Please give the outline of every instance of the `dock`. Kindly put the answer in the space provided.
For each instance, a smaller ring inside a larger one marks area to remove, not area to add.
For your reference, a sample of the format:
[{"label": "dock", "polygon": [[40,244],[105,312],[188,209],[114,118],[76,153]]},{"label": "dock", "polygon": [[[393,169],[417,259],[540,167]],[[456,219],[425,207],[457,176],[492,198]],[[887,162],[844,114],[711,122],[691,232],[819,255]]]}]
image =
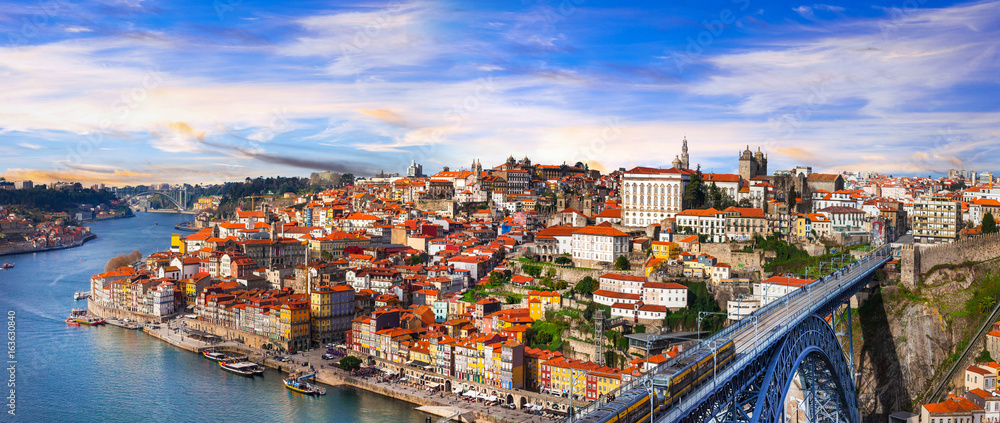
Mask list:
[{"label": "dock", "polygon": [[141,329],[142,325],[135,322],[127,322],[123,320],[114,319],[110,319],[105,321],[107,324],[118,327],[126,329],[135,330]]}]

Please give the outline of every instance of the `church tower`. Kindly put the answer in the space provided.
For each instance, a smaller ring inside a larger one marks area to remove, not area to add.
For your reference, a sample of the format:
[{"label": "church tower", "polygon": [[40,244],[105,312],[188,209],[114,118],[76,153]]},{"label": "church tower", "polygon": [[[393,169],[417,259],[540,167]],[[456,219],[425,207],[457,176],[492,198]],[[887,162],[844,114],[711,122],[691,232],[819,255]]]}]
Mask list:
[{"label": "church tower", "polygon": [[747,148],[739,155],[739,175],[745,180],[749,180],[756,176],[758,171],[757,163],[748,145]]},{"label": "church tower", "polygon": [[684,136],[682,144],[682,149],[680,157],[682,169],[690,169],[689,157],[688,152],[688,146],[686,136]]},{"label": "church tower", "polygon": [[767,159],[765,155],[761,152],[758,146],[758,150],[755,154],[755,160],[757,167],[757,171],[755,176],[767,176]]}]

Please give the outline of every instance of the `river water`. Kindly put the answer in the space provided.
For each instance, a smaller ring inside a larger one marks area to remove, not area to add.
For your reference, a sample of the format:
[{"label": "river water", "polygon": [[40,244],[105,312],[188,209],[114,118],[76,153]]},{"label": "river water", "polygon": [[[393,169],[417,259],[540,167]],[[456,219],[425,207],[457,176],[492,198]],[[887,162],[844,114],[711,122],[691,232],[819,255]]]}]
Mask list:
[{"label": "river water", "polygon": [[[138,249],[145,255],[168,248],[174,224],[190,219],[190,215],[137,213],[137,217],[92,223],[90,228],[100,237],[80,247],[56,251],[0,257],[0,262],[14,262],[15,268],[0,272],[0,310],[4,315],[4,341],[14,329],[14,358],[10,360],[8,348],[4,348],[4,367],[15,366],[15,417],[8,414],[10,399],[5,399],[0,421],[86,421],[119,422],[156,421],[199,422],[203,421],[264,422],[321,421],[334,422],[423,422],[429,415],[416,411],[413,404],[350,387],[328,387],[326,397],[310,397],[285,390],[279,372],[269,369],[263,377],[248,378],[224,372],[214,363],[194,353],[178,349],[140,332],[113,327],[73,327],[63,322],[72,308],[85,308],[85,301],[73,301],[73,292],[88,290],[90,275],[101,272],[109,257]],[[9,370],[0,374],[5,384],[0,393],[9,398]],[[8,325],[13,314],[14,326]]]}]

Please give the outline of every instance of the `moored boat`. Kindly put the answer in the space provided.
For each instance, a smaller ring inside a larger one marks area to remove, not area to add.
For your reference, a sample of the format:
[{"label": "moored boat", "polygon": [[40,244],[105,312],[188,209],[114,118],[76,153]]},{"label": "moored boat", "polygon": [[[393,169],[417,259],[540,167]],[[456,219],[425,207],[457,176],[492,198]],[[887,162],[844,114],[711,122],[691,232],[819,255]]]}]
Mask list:
[{"label": "moored boat", "polygon": [[72,320],[82,325],[93,326],[101,325],[105,323],[104,319],[99,317],[88,314],[87,310],[72,310],[70,316],[68,320]]},{"label": "moored boat", "polygon": [[255,363],[246,361],[226,360],[218,362],[223,369],[233,373],[245,376],[252,376],[263,373],[264,369],[259,365]]},{"label": "moored boat", "polygon": [[66,323],[71,325],[78,326],[81,324],[71,318],[67,318],[66,321]]},{"label": "moored boat", "polygon": [[283,380],[284,385],[290,390],[307,395],[325,395],[326,391],[325,389],[309,383],[302,380],[309,376],[304,376],[298,378],[292,377],[284,379]]},{"label": "moored boat", "polygon": [[215,361],[220,361],[224,360],[228,358],[225,354],[213,351],[207,350],[202,352],[203,356],[204,356],[209,359]]},{"label": "moored boat", "polygon": [[89,291],[85,291],[83,292],[75,292],[74,295],[74,300],[86,299],[90,295]]},{"label": "moored boat", "polygon": [[10,263],[4,263],[2,267],[2,269],[6,270],[14,267],[14,264]]}]

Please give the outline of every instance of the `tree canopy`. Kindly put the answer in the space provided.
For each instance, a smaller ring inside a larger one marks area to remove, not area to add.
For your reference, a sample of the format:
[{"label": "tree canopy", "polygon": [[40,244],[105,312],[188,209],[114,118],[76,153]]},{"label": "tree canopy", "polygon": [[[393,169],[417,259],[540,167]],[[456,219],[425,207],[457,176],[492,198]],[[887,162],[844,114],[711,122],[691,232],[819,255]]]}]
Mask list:
[{"label": "tree canopy", "polygon": [[615,264],[615,269],[618,270],[628,270],[630,269],[630,265],[628,260],[623,254],[616,259]]},{"label": "tree canopy", "polygon": [[983,216],[982,225],[982,233],[986,234],[990,233],[994,233],[998,232],[997,224],[992,213],[988,212]]}]

